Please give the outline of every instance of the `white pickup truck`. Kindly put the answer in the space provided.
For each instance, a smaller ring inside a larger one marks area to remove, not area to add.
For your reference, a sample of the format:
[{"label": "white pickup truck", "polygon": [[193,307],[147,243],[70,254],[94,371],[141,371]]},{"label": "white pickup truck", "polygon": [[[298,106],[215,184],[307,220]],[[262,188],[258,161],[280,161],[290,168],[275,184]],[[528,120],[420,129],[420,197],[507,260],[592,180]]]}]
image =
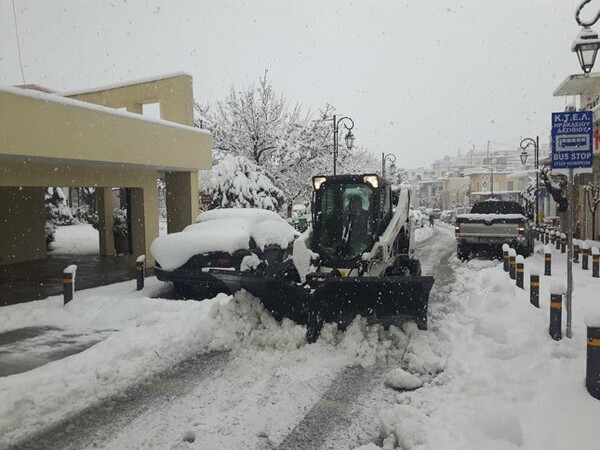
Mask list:
[{"label": "white pickup truck", "polygon": [[464,260],[469,258],[471,254],[484,249],[500,251],[502,244],[506,243],[517,249],[518,253],[524,256],[529,256],[532,251],[533,245],[528,219],[522,206],[516,202],[508,201],[501,201],[492,199],[477,203],[473,206],[469,214],[461,214],[456,217],[455,234],[457,241],[457,256]]}]

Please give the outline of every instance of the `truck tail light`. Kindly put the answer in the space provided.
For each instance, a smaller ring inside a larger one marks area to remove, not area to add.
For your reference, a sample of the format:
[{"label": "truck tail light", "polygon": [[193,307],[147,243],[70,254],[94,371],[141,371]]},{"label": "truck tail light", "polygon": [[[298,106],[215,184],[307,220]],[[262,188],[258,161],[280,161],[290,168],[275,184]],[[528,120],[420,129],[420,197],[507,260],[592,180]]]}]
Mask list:
[{"label": "truck tail light", "polygon": [[225,252],[220,252],[217,257],[216,263],[216,267],[222,267],[220,268],[227,267],[231,267],[231,256],[229,253]]},{"label": "truck tail light", "polygon": [[518,235],[523,236],[525,233],[525,227],[521,225],[519,225],[517,229],[518,233]]},{"label": "truck tail light", "polygon": [[458,225],[455,225],[455,235],[461,234],[460,233],[460,225],[456,224]]}]

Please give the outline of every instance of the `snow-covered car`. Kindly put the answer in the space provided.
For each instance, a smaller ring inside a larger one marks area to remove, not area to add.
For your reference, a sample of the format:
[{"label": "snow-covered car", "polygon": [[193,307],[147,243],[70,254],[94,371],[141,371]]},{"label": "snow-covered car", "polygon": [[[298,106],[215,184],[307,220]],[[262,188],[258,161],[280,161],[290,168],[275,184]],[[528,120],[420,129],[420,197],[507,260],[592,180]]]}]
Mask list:
[{"label": "snow-covered car", "polygon": [[262,270],[268,273],[276,273],[291,256],[294,241],[299,233],[276,213],[267,210],[257,209],[230,208],[209,211],[199,214],[196,223],[186,227],[183,231],[155,238],[151,246],[151,252],[156,261],[154,272],[159,280],[173,282],[178,293],[185,296],[192,294],[207,296],[212,296],[220,292],[228,293],[229,289],[209,272],[211,268],[245,271]]}]

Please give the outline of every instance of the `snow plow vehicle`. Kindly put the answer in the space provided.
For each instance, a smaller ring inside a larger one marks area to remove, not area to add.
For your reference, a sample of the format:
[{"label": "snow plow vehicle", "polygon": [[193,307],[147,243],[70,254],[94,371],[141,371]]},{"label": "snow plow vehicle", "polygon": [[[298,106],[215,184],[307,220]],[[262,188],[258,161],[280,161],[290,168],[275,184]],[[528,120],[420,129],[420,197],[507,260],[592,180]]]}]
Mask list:
[{"label": "snow plow vehicle", "polygon": [[421,276],[420,262],[414,258],[412,221],[410,213],[410,189],[405,185],[395,192],[385,180],[374,174],[318,176],[313,178],[312,225],[294,242],[292,257],[277,271],[268,271],[263,264],[250,271],[238,271],[211,269],[209,273],[227,285],[231,293],[243,288],[260,299],[277,320],[287,318],[307,326],[307,338],[311,343],[316,340],[324,323],[332,322],[344,329],[358,315],[385,326],[398,325],[405,320],[414,320],[420,329],[426,329],[429,293],[434,282],[433,276]]}]

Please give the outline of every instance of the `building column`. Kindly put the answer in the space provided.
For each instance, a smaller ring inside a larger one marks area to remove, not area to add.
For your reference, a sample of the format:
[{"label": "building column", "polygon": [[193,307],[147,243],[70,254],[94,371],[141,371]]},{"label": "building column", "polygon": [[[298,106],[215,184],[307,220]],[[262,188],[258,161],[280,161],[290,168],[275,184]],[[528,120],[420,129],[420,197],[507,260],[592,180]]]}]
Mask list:
[{"label": "building column", "polygon": [[165,172],[166,192],[167,220],[168,233],[178,232],[182,230],[187,226],[195,222],[199,212],[198,172]]},{"label": "building column", "polygon": [[45,225],[45,206],[44,197],[45,189],[41,187],[0,187],[0,238],[0,265],[8,264],[45,258],[46,254]]},{"label": "building column", "polygon": [[112,188],[101,187],[95,189],[98,212],[99,247],[99,251],[100,255],[114,256],[115,252],[114,243],[113,224]]},{"label": "building column", "polygon": [[158,211],[158,191],[155,181],[147,184],[142,188],[131,188],[131,224],[132,248],[134,256],[146,255],[146,263],[147,267],[154,267],[154,260],[150,252],[150,246],[152,242],[159,234]]}]

